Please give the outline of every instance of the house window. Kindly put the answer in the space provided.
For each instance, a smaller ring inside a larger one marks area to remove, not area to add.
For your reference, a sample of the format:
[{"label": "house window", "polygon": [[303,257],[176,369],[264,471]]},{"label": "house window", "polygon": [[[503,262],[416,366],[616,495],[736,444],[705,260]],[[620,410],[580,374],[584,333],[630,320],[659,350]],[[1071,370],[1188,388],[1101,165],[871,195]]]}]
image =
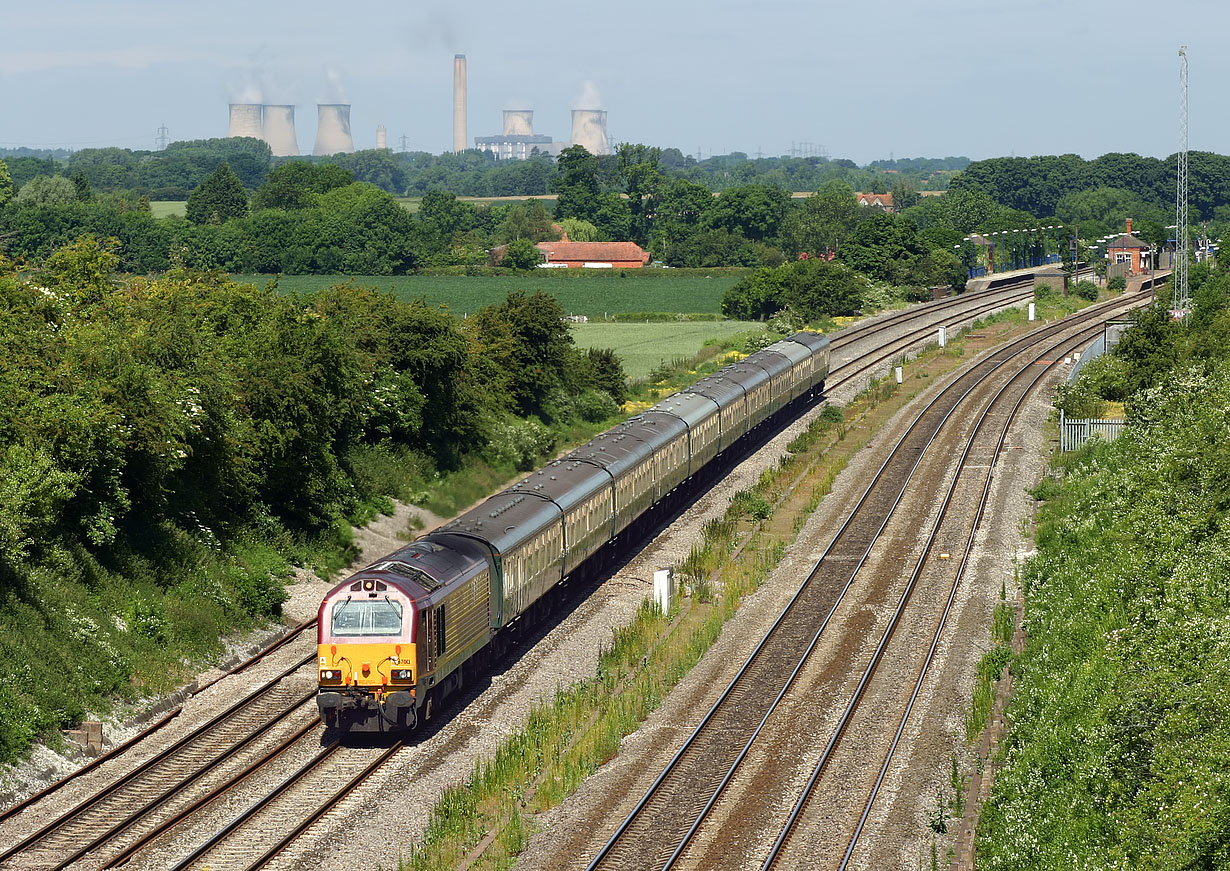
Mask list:
[{"label": "house window", "polygon": [[1117,264],[1130,263],[1132,258],[1129,252],[1121,251],[1117,251],[1115,254],[1115,261]]}]

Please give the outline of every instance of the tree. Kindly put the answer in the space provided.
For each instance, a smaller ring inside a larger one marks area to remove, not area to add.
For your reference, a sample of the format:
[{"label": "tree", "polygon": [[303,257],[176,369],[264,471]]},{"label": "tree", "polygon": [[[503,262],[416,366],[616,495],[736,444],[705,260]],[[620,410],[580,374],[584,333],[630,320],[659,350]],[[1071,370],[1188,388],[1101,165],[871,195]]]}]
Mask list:
[{"label": "tree", "polygon": [[842,251],[842,259],[856,270],[874,278],[900,283],[923,283],[900,280],[924,251],[918,239],[916,225],[907,217],[886,213],[877,213],[858,224]]},{"label": "tree", "polygon": [[789,194],[782,190],[764,185],[752,184],[728,189],[721,194],[706,215],[706,222],[710,227],[739,233],[753,241],[765,241],[776,236],[790,203]]},{"label": "tree", "polygon": [[189,196],[186,208],[186,216],[188,221],[195,224],[219,224],[233,218],[243,217],[248,211],[248,196],[243,184],[227,164],[223,163],[200,184]]},{"label": "tree", "polygon": [[579,242],[589,242],[600,241],[598,228],[590,222],[577,218],[566,218],[558,222],[570,241]]},{"label": "tree", "polygon": [[76,198],[80,201],[89,201],[92,197],[92,192],[90,182],[88,176],[83,172],[79,170],[72,173],[69,178],[74,185],[76,192]]},{"label": "tree", "polygon": [[658,194],[664,180],[660,167],[661,149],[642,145],[635,145],[624,143],[617,149],[617,159],[620,172],[623,178],[631,217],[631,238],[639,244],[647,245],[650,237]]},{"label": "tree", "polygon": [[552,220],[542,201],[537,199],[533,199],[523,204],[516,203],[509,205],[496,230],[496,239],[501,242],[509,242],[515,239],[527,239],[532,242],[545,241],[556,237],[552,229]]},{"label": "tree", "polygon": [[509,243],[504,258],[499,265],[518,270],[526,270],[534,268],[542,259],[542,254],[529,239],[515,239]]},{"label": "tree", "polygon": [[544,401],[550,392],[565,383],[572,358],[573,340],[568,326],[563,320],[565,312],[555,298],[539,291],[528,295],[522,291],[509,293],[504,303],[484,307],[464,324],[477,345],[476,364],[489,392],[496,397],[508,397],[512,410],[524,415],[542,413]]},{"label": "tree", "polygon": [[600,205],[600,187],[598,181],[598,160],[582,146],[574,145],[562,151],[557,162],[559,174],[552,184],[552,189],[558,196],[555,214],[557,218],[577,217],[598,224],[594,219]]},{"label": "tree", "polygon": [[816,255],[837,251],[858,223],[859,209],[853,189],[846,183],[838,179],[832,179],[824,184],[813,196],[805,198],[800,205],[791,210],[784,222],[782,232],[784,247],[791,253],[807,252]]},{"label": "tree", "polygon": [[67,177],[58,176],[39,176],[26,183],[18,193],[16,198],[17,202],[40,206],[53,205],[77,201],[77,188]]},{"label": "tree", "polygon": [[822,317],[850,316],[859,313],[862,296],[861,291],[866,281],[841,262],[813,259],[785,265],[784,298],[788,304],[810,321]]},{"label": "tree", "polygon": [[254,196],[252,206],[254,211],[273,208],[286,209],[300,209],[312,207],[317,203],[313,194],[322,194],[334,189],[351,184],[355,179],[352,173],[334,164],[326,163],[316,164],[296,159],[283,164],[271,171]]},{"label": "tree", "polygon": [[100,301],[112,286],[114,274],[119,264],[119,258],[115,252],[120,243],[114,239],[100,240],[91,234],[86,234],[76,241],[57,250],[48,259],[44,268],[44,281],[50,287],[58,289],[79,304],[89,304]]},{"label": "tree", "polygon": [[4,161],[0,159],[0,208],[6,205],[13,197],[13,191],[14,185],[8,167]]}]

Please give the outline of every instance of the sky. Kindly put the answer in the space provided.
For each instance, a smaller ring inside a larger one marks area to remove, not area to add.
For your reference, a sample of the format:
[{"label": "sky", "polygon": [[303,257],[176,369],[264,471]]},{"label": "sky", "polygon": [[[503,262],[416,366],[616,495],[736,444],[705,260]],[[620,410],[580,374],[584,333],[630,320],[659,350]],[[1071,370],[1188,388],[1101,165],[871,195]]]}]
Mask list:
[{"label": "sky", "polygon": [[317,102],[351,102],[355,147],[374,148],[377,124],[386,125],[390,147],[438,153],[451,148],[452,55],[468,55],[469,137],[500,134],[502,108],[533,108],[535,132],[568,139],[571,108],[605,108],[611,140],[678,148],[689,154],[821,152],[861,163],[892,157],[995,156],[1076,153],[1089,159],[1112,150],[1164,157],[1178,150],[1179,46],[1186,43],[1190,67],[1189,148],[1230,153],[1230,50],[1230,5],[1219,0],[992,0],[764,0],[635,0],[533,4],[491,0],[328,3],[298,1],[64,0],[49,4],[0,0],[0,147],[153,147],[162,124],[172,140],[226,136],[229,102],[295,103],[300,151],[311,153]]}]

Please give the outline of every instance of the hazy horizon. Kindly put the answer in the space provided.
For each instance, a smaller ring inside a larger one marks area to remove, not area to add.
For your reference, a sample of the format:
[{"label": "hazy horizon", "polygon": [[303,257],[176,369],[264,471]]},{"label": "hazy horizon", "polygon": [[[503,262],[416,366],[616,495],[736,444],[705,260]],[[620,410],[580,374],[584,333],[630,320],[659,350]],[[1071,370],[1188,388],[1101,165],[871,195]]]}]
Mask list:
[{"label": "hazy horizon", "polygon": [[545,14],[478,0],[460,12],[449,4],[364,4],[341,18],[325,3],[243,5],[231,0],[189,10],[143,0],[97,4],[68,0],[54,7],[26,7],[5,13],[12,48],[0,55],[0,147],[153,149],[159,126],[166,123],[171,141],[226,136],[229,102],[294,103],[300,152],[313,150],[316,102],[350,102],[355,148],[374,148],[377,124],[386,125],[390,147],[439,153],[451,148],[452,60],[456,52],[469,57],[469,138],[500,133],[502,108],[533,108],[535,132],[567,140],[570,108],[606,108],[611,139],[678,148],[689,155],[822,153],[862,164],[887,158],[967,156],[974,160],[997,156],[1076,153],[1089,159],[1113,150],[1165,158],[1178,150],[1178,44],[1186,42],[1191,66],[1190,149],[1225,152],[1227,113],[1218,110],[1230,60],[1219,44],[1230,10],[1189,0],[1165,8],[1181,27],[1159,26],[1156,6],[1135,0],[1068,3],[1044,0],[984,8],[959,0],[923,4],[886,0],[873,9],[774,0],[757,4],[687,0],[669,7],[634,0],[616,7],[587,4]]}]

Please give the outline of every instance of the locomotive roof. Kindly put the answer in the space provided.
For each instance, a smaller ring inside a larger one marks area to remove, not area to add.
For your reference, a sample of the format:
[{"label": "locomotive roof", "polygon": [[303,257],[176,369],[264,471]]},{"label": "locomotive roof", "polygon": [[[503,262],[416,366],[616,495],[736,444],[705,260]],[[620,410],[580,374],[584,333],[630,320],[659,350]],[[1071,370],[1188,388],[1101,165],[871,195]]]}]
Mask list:
[{"label": "locomotive roof", "polygon": [[352,574],[330,591],[329,596],[370,577],[396,588],[415,601],[425,598],[437,589],[454,581],[469,578],[486,565],[485,555],[478,546],[468,542],[450,542],[447,547],[429,540],[421,539],[378,559],[368,566]]},{"label": "locomotive roof", "polygon": [[749,391],[762,384],[769,382],[771,374],[764,367],[755,362],[749,357],[731,367],[729,377],[739,383],[745,391]]},{"label": "locomotive roof", "polygon": [[687,425],[675,415],[656,411],[651,409],[620,424],[617,430],[637,437],[657,451],[674,439],[687,431]]}]

